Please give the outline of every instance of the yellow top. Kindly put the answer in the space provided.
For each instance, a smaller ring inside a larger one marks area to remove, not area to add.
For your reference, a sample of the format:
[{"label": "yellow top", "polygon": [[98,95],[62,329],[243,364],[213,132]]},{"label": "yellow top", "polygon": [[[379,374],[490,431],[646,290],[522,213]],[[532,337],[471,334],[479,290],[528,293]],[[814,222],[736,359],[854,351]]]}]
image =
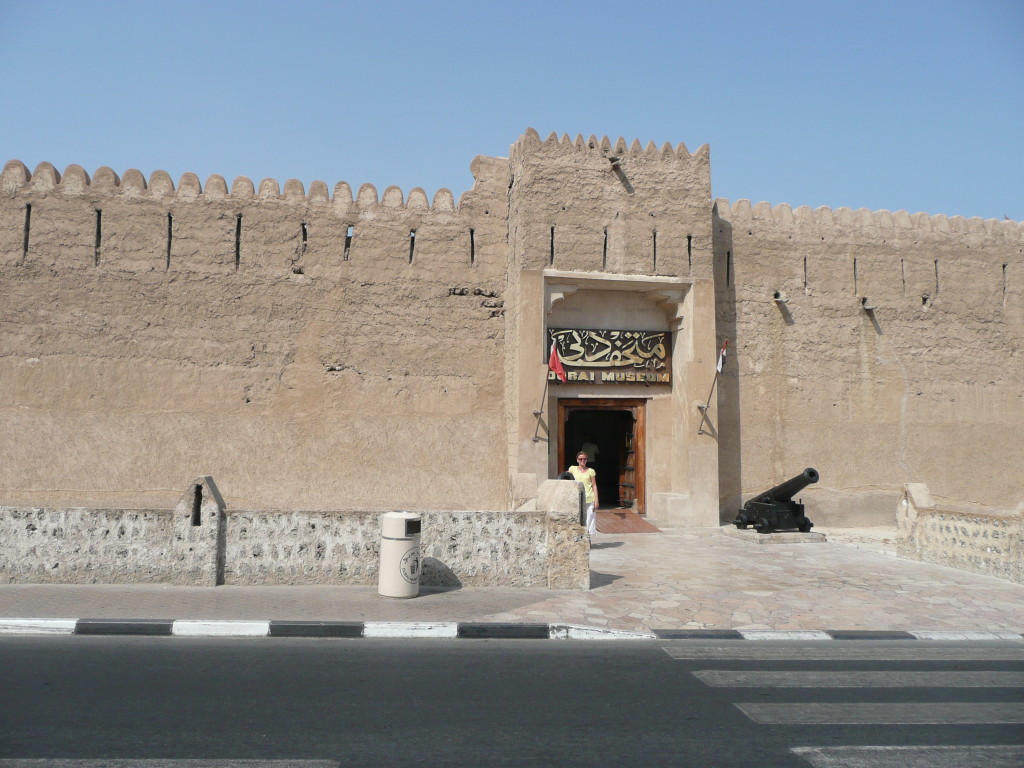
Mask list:
[{"label": "yellow top", "polygon": [[594,469],[588,467],[585,471],[576,466],[572,466],[568,470],[578,482],[583,482],[585,490],[585,500],[587,504],[595,503],[594,482],[594,478],[596,478],[596,473]]}]

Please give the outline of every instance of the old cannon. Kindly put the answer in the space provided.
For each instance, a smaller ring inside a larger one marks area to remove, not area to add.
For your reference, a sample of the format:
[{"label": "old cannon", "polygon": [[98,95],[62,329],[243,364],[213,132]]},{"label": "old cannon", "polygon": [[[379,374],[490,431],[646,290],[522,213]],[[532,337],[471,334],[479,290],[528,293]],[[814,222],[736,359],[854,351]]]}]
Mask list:
[{"label": "old cannon", "polygon": [[805,533],[810,531],[813,524],[804,514],[804,504],[791,500],[795,494],[819,480],[819,473],[814,468],[807,468],[800,474],[747,501],[733,522],[740,529],[746,529],[749,525],[760,533],[795,529]]}]

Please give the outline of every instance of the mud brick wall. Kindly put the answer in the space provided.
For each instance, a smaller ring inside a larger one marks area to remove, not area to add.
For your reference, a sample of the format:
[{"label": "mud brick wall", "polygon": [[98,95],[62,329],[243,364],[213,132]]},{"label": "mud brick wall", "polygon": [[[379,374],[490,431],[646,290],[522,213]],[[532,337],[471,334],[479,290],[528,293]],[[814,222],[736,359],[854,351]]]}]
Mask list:
[{"label": "mud brick wall", "polygon": [[203,185],[190,173],[175,186],[166,173],[143,174],[100,168],[92,177],[76,165],[61,174],[45,162],[32,173],[13,161],[0,177],[0,338],[0,502],[15,505],[157,507],[171,505],[178,494],[162,478],[212,473],[235,508],[352,509],[506,508],[509,479],[500,446],[504,414],[505,171],[478,162],[479,183],[457,205],[446,189],[429,202],[422,190],[359,188],[313,183],[307,193],[300,182],[236,180],[229,191],[223,178],[214,175]]},{"label": "mud brick wall", "polygon": [[[512,146],[508,158],[473,159],[474,187],[457,201],[447,189],[437,193],[313,182],[211,178],[111,170],[7,163],[0,177],[0,453],[0,503],[16,507],[162,508],[179,493],[164,478],[214,474],[233,509],[479,510],[512,508],[511,475],[522,471],[544,477],[547,443],[531,441],[539,402],[527,385],[544,352],[541,334],[524,333],[545,309],[529,304],[527,282],[545,270],[694,281],[693,296],[714,292],[699,312],[681,318],[681,334],[701,333],[685,381],[709,373],[721,339],[730,339],[728,362],[718,383],[716,437],[674,436],[672,449],[650,458],[651,486],[676,494],[674,471],[699,461],[711,498],[727,521],[746,499],[813,465],[823,479],[803,494],[811,519],[822,525],[890,524],[903,483],[923,480],[938,497],[1000,508],[1017,505],[1024,466],[1024,232],[1021,222],[712,199],[710,149],[554,135],[542,140],[531,128]],[[681,436],[704,388],[668,416]]]},{"label": "mud brick wall", "polygon": [[779,206],[718,200],[715,209],[715,275],[718,336],[731,339],[729,362],[720,380],[718,403],[721,422],[720,473],[724,512],[735,511],[742,501],[812,466],[820,472],[821,482],[802,493],[812,521],[829,525],[891,524],[904,482],[925,482],[936,496],[998,508],[1015,506],[1021,499],[1020,477],[1024,467],[1024,387],[1024,239],[1020,223],[897,212]]}]

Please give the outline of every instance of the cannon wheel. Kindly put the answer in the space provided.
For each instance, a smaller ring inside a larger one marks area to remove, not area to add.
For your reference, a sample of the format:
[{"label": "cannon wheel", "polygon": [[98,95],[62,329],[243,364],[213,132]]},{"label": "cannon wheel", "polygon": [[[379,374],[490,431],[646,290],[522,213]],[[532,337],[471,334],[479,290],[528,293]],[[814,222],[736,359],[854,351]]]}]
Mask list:
[{"label": "cannon wheel", "polygon": [[805,533],[810,532],[811,528],[813,527],[813,523],[806,517],[801,517],[798,521],[798,529],[801,533]]},{"label": "cannon wheel", "polygon": [[760,533],[769,533],[771,530],[771,526],[769,522],[765,517],[760,517],[754,524],[754,528]]},{"label": "cannon wheel", "polygon": [[738,529],[744,530],[748,528],[749,524],[749,520],[746,515],[741,513],[737,517],[734,523]]}]

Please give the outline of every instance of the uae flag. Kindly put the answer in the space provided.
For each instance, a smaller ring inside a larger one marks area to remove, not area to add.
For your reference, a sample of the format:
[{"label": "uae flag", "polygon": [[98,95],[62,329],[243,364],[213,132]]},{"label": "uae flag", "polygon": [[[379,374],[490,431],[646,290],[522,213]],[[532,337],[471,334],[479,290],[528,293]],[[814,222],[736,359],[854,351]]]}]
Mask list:
[{"label": "uae flag", "polygon": [[716,368],[720,374],[723,370],[726,359],[728,339],[725,339],[721,348]]},{"label": "uae flag", "polygon": [[549,370],[554,372],[561,382],[565,383],[567,380],[566,374],[557,351],[555,342],[553,341],[551,346],[548,364]]}]

